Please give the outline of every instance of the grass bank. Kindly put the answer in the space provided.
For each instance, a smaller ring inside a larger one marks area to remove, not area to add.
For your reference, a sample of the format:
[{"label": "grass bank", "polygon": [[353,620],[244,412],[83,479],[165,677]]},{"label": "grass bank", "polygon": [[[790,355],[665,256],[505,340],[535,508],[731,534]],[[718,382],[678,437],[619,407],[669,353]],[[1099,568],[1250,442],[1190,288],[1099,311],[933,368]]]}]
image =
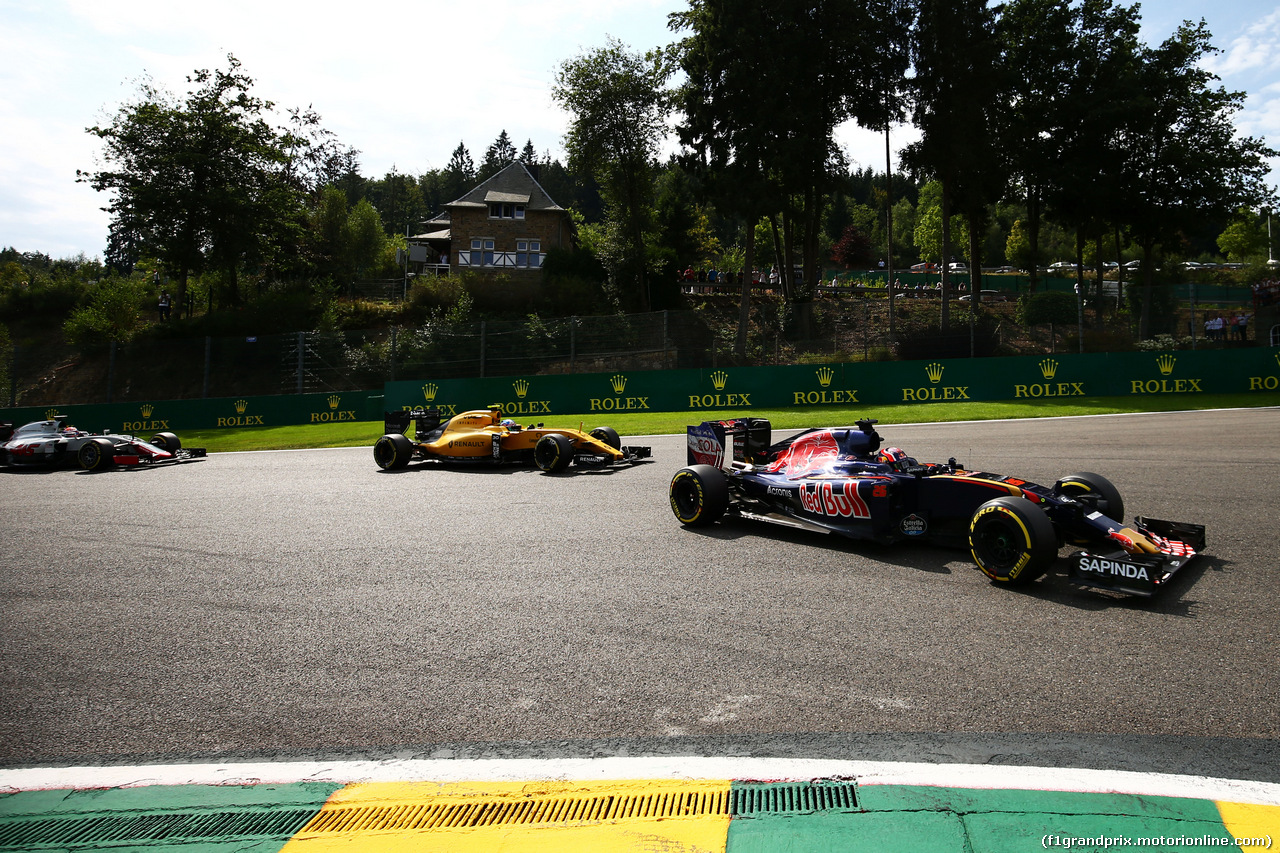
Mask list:
[{"label": "grass bank", "polygon": [[[607,424],[623,435],[650,435],[682,433],[689,424],[750,414],[769,418],[775,429],[800,429],[809,427],[850,424],[861,418],[874,418],[885,424],[1076,416],[1123,413],[1280,406],[1280,392],[1274,393],[1132,397],[1091,397],[1030,402],[981,402],[891,405],[886,406],[733,410],[665,413],[610,413],[606,415],[554,415],[542,419],[547,426],[591,428]],[[371,446],[383,432],[380,420],[327,424],[192,431],[183,431],[180,436],[185,446],[206,447],[210,452]]]}]

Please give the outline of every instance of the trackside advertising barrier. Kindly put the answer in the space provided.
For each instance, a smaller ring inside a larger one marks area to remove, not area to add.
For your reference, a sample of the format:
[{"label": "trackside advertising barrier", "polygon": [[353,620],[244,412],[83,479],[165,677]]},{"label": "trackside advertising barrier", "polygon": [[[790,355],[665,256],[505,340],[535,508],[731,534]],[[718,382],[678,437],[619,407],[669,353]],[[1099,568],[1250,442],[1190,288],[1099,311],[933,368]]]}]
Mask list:
[{"label": "trackside advertising barrier", "polygon": [[387,383],[384,388],[386,408],[440,407],[445,415],[499,403],[508,416],[523,422],[557,414],[607,415],[614,412],[718,410],[973,401],[1026,400],[1106,396],[1170,396],[1223,393],[1274,392],[1280,389],[1280,348],[1251,348],[1235,350],[1071,354],[1031,357],[756,367],[563,375],[538,375],[477,379],[419,379]]},{"label": "trackside advertising barrier", "polygon": [[387,383],[380,391],[27,407],[0,410],[0,420],[21,424],[61,414],[82,429],[144,435],[156,432],[382,420],[384,409],[438,407],[447,415],[498,403],[509,417],[528,424],[550,415],[582,414],[606,418],[614,412],[660,412],[982,401],[1025,401],[1080,397],[1179,396],[1226,393],[1274,393],[1280,390],[1280,347],[1250,349],[1076,354],[1025,357],[651,371],[458,379],[425,378]]},{"label": "trackside advertising barrier", "polygon": [[383,420],[383,402],[381,390],[319,394],[257,396],[187,400],[134,401],[107,404],[24,407],[0,410],[0,419],[17,425],[52,418],[54,414],[65,415],[71,424],[88,431],[136,434],[145,438],[159,431],[175,431],[202,430],[231,427],[264,427],[354,421]]}]

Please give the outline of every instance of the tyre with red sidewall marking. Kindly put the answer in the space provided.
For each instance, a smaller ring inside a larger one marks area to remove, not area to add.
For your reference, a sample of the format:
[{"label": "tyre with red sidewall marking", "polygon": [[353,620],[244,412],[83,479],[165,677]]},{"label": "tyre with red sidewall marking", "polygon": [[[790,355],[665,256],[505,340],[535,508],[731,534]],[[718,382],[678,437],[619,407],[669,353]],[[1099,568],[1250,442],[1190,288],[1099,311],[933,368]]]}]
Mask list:
[{"label": "tyre with red sidewall marking", "polygon": [[1022,585],[1042,575],[1056,561],[1059,546],[1055,528],[1044,511],[1024,498],[1011,496],[994,499],[980,506],[971,519],[969,541],[972,557],[982,572],[994,581],[1012,586]]},{"label": "tyre with red sidewall marking", "polygon": [[728,483],[725,474],[717,468],[707,465],[694,465],[683,468],[676,472],[671,482],[669,491],[671,508],[678,521],[685,526],[694,527],[708,526],[721,518],[727,509],[729,501]]}]

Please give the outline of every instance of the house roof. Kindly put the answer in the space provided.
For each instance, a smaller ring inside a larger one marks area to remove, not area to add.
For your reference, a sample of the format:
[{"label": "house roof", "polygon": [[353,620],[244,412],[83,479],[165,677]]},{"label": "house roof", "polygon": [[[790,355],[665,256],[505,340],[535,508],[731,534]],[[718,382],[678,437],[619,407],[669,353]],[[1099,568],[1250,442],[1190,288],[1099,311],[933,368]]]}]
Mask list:
[{"label": "house roof", "polygon": [[490,203],[509,203],[524,204],[527,211],[564,211],[549,196],[529,171],[523,162],[516,160],[506,167],[456,200],[447,204],[445,208],[486,206]]}]

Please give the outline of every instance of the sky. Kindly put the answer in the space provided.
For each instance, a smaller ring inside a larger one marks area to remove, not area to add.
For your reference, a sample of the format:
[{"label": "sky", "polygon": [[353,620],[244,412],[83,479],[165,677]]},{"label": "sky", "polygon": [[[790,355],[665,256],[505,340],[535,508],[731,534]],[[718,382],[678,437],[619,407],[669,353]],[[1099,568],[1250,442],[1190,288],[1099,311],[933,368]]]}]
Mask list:
[{"label": "sky", "polygon": [[[76,181],[76,171],[100,169],[99,142],[85,128],[108,122],[146,78],[180,98],[188,92],[187,76],[197,69],[225,68],[232,53],[255,83],[252,93],[284,109],[312,107],[342,144],[359,150],[362,175],[377,179],[391,170],[415,175],[444,167],[460,141],[477,161],[504,129],[518,149],[531,140],[536,150],[562,159],[568,116],[553,102],[550,91],[560,64],[617,38],[634,50],[646,50],[675,40],[666,25],[668,14],[688,7],[684,0],[368,0],[367,5],[318,0],[211,0],[198,4],[159,0],[0,0],[0,246],[57,257],[100,256],[106,244],[108,195]],[[1208,64],[1227,89],[1248,92],[1245,108],[1236,116],[1240,134],[1259,137],[1280,149],[1280,2],[1256,0],[1147,0],[1141,4],[1144,42],[1155,46],[1183,21],[1205,19],[1220,52]],[[884,171],[884,139],[848,125],[837,134],[853,163]],[[910,128],[897,128],[890,137],[894,151],[914,138]],[[1280,186],[1280,161],[1274,161],[1270,184]]]}]

